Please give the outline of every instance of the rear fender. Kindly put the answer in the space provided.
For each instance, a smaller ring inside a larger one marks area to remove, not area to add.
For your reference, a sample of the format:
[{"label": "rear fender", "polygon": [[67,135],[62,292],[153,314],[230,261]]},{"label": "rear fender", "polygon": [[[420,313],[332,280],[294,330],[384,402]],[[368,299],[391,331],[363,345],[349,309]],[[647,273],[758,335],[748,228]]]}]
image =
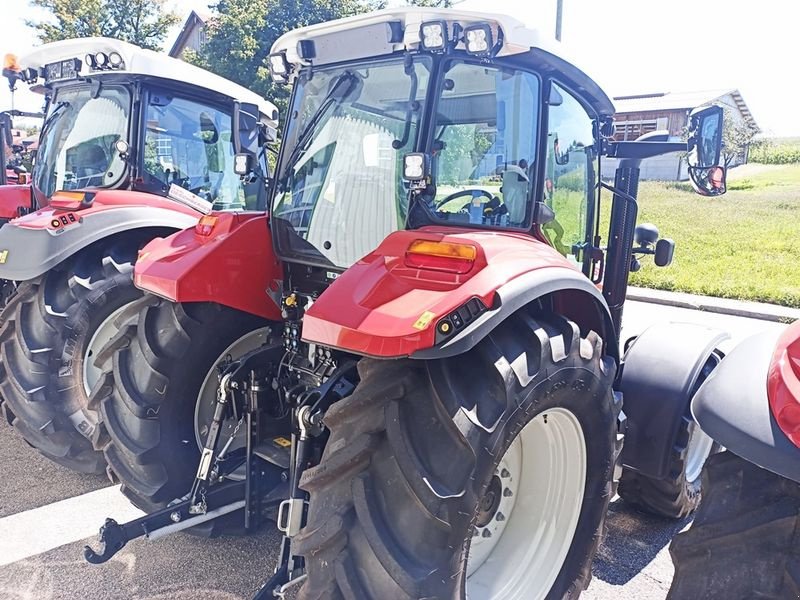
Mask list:
[{"label": "rear fender", "polygon": [[617,386],[623,395],[623,409],[627,418],[626,438],[622,456],[623,465],[657,480],[669,476],[670,452],[678,442],[679,429],[687,413],[692,397],[696,392],[706,364],[713,360],[712,369],[722,356],[714,351],[729,336],[721,331],[687,323],[662,323],[650,327],[635,339],[626,352]]},{"label": "rear fender", "polygon": [[50,207],[14,220],[0,228],[0,255],[6,258],[0,265],[0,279],[24,281],[37,277],[97,241],[114,235],[139,229],[153,228],[182,229],[193,226],[198,221],[198,214],[175,210],[167,206],[129,205],[118,204],[106,205],[96,201],[90,209],[73,211],[57,209]]},{"label": "rear fender", "polygon": [[217,220],[210,235],[200,235],[192,228],[152,241],[141,250],[134,272],[134,281],[139,288],[175,302],[213,302],[275,321],[282,320],[279,304],[279,297],[283,275],[282,266],[275,256],[266,215],[262,213],[222,213],[211,213]]},{"label": "rear fender", "polygon": [[[351,267],[335,280],[307,311],[303,320],[303,338],[307,341],[379,358],[409,357],[413,359],[430,360],[463,354],[472,348],[500,323],[522,307],[546,296],[550,307],[578,323],[583,331],[595,330],[605,339],[607,354],[618,358],[616,337],[607,307],[599,290],[568,261],[551,247],[527,235],[491,232],[462,231],[453,228],[427,227],[419,230],[394,232],[387,237],[378,248]],[[410,266],[403,260],[411,242],[419,239],[471,245],[477,249],[477,256],[470,271],[462,274],[439,272]]]},{"label": "rear fender", "polygon": [[8,185],[0,187],[0,224],[25,214],[31,210],[33,206],[32,189],[30,185]]},{"label": "rear fender", "polygon": [[[784,331],[773,331],[762,333],[747,339],[730,352],[699,390],[692,402],[692,413],[703,431],[729,450],[741,457],[781,476],[800,482],[800,450],[786,434],[794,431],[789,427],[788,416],[779,409],[789,402],[796,404],[800,401],[800,395],[789,398],[781,394],[790,393],[791,384],[797,381],[796,375],[784,378],[788,373],[780,374],[783,369],[800,369],[800,361],[792,363],[791,357],[784,353],[790,343],[800,338],[800,321]],[[786,384],[781,392],[782,382]]]}]

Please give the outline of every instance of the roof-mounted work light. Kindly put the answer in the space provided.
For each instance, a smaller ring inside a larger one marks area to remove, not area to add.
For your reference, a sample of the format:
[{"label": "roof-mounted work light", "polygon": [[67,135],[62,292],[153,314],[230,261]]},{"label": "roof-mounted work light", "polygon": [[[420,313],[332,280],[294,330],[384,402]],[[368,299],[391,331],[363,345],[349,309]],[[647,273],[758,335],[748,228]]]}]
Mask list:
[{"label": "roof-mounted work light", "polygon": [[289,79],[290,65],[286,57],[285,52],[280,52],[269,55],[268,59],[270,74],[274,83],[286,83]]},{"label": "roof-mounted work light", "polygon": [[447,44],[447,24],[444,20],[423,22],[420,27],[420,35],[421,45],[424,50],[438,52],[444,51]]},{"label": "roof-mounted work light", "polygon": [[490,25],[486,24],[477,24],[464,28],[464,40],[466,51],[470,54],[478,56],[488,56],[491,52],[493,45],[492,31]]}]

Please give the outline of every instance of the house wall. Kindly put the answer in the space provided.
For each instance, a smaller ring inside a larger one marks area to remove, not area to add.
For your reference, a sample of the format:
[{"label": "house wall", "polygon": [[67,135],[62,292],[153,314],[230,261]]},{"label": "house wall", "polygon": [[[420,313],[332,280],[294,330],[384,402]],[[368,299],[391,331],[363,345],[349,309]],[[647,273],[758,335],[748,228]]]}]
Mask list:
[{"label": "house wall", "polygon": [[185,41],[179,52],[174,55],[177,58],[184,59],[184,53],[187,48],[195,51],[199,51],[206,39],[205,24],[198,19],[195,19],[191,26],[189,31],[186,36]]}]

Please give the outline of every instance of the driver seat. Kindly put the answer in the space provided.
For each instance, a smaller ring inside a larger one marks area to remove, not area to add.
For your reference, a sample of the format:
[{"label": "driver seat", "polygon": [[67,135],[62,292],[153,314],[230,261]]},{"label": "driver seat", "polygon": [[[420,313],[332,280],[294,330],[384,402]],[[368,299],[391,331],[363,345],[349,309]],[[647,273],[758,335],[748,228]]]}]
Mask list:
[{"label": "driver seat", "polygon": [[503,201],[508,210],[508,218],[510,223],[515,224],[519,224],[523,223],[525,219],[529,180],[528,175],[519,166],[513,165],[509,165],[504,171],[502,177],[502,185]]}]

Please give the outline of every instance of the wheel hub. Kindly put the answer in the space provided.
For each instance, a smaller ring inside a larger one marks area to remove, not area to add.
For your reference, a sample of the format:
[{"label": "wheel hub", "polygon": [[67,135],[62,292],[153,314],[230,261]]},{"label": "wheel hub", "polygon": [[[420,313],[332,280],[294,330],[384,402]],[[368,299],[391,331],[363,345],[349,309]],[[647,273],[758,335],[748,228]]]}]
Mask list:
[{"label": "wheel hub", "polygon": [[478,514],[475,526],[478,528],[483,528],[490,522],[495,515],[500,503],[502,496],[502,485],[499,475],[495,474],[492,479],[486,493],[479,503],[478,510]]},{"label": "wheel hub", "polygon": [[543,600],[549,593],[565,560],[577,528],[583,500],[587,469],[586,443],[580,423],[570,410],[555,408],[536,416],[519,433],[500,460],[476,509],[475,525],[468,553],[466,590],[468,600]]}]

